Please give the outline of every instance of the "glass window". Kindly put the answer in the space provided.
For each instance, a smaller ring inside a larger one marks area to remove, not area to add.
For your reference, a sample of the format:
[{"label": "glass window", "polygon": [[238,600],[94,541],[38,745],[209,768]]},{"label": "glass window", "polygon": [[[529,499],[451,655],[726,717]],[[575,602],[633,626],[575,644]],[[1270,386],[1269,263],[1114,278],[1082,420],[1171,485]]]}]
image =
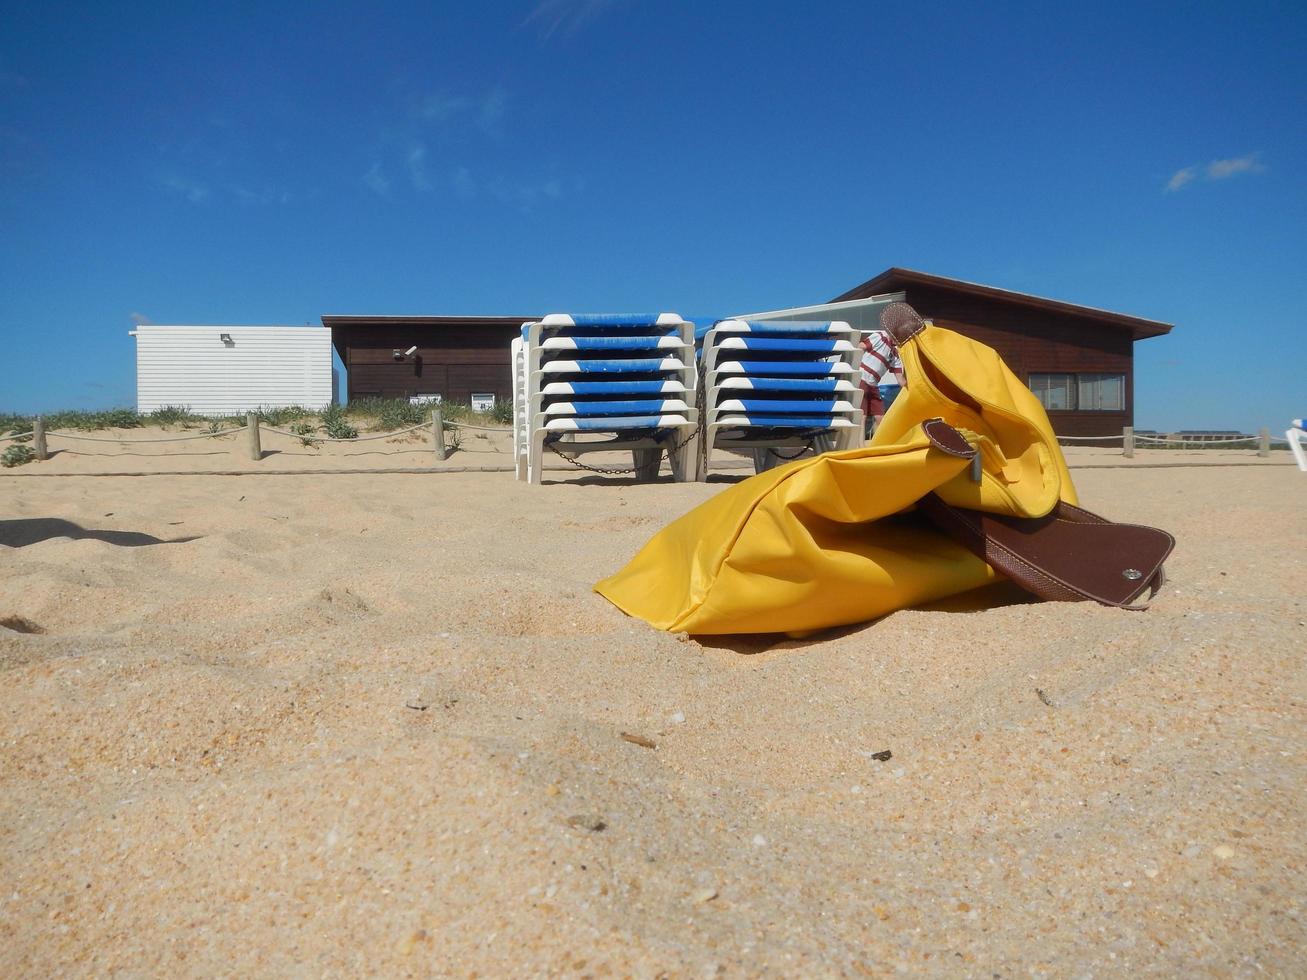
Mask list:
[{"label": "glass window", "polygon": [[1114,374],[1079,374],[1077,378],[1078,386],[1078,408],[1083,411],[1124,411],[1124,375]]},{"label": "glass window", "polygon": [[1046,410],[1073,410],[1075,406],[1075,376],[1071,374],[1051,373],[1032,373],[1029,377],[1029,387]]}]

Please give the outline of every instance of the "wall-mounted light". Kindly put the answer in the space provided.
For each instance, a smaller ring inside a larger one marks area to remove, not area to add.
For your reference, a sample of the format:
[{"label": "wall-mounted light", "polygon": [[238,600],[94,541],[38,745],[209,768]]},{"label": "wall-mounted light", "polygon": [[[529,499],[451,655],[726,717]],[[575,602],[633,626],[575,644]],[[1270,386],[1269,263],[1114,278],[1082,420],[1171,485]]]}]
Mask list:
[{"label": "wall-mounted light", "polygon": [[392,355],[395,360],[400,361],[417,353],[418,348],[415,344],[406,350],[401,350],[397,348],[392,349]]},{"label": "wall-mounted light", "polygon": [[234,341],[230,333],[222,332],[224,333],[220,333],[220,341],[226,345],[230,346],[234,345]]}]

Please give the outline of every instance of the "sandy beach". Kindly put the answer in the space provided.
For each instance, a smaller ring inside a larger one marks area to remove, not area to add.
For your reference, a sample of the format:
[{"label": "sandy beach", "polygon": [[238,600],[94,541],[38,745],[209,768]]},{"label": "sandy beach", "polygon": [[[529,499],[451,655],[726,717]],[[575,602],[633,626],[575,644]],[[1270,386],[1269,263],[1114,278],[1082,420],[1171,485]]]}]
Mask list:
[{"label": "sandy beach", "polygon": [[437,473],[345,471],[435,467],[423,440],[314,449],[264,439],[276,454],[257,462],[204,441],[181,455],[60,443],[50,461],[0,472],[0,882],[0,975],[789,976],[1291,976],[1303,973],[1307,730],[1304,488],[1287,454],[1068,452],[1083,504],[1114,519],[1162,526],[1178,538],[1167,585],[1147,613],[1027,601],[1007,588],[800,641],[755,636],[701,641],[651,631],[590,591],[659,528],[745,472],[728,470],[708,484],[641,484],[558,469],[544,488],[514,482],[503,436],[468,437]]}]

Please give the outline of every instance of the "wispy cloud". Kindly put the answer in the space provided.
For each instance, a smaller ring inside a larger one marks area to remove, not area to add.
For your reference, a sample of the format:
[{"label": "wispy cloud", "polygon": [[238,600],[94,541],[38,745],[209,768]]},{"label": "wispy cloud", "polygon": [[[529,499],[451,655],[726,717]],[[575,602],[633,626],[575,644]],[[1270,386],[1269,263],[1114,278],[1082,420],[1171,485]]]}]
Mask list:
[{"label": "wispy cloud", "polygon": [[1198,176],[1200,168],[1196,165],[1183,168],[1172,175],[1166,186],[1167,191],[1174,191],[1178,190],[1193,180]]},{"label": "wispy cloud", "polygon": [[420,117],[429,121],[442,122],[450,121],[468,109],[470,105],[470,100],[464,96],[452,95],[447,92],[439,91],[425,96],[420,101],[416,111]]},{"label": "wispy cloud", "polygon": [[451,186],[458,197],[466,199],[473,197],[476,192],[476,185],[468,167],[457,167],[451,177]]},{"label": "wispy cloud", "polygon": [[442,128],[474,126],[487,135],[498,138],[503,136],[501,125],[505,115],[508,101],[508,92],[501,86],[496,84],[478,96],[452,93],[446,90],[440,90],[424,95],[417,101],[414,115],[423,123],[433,124]]},{"label": "wispy cloud", "polygon": [[293,193],[285,188],[273,184],[239,183],[220,181],[213,182],[173,172],[162,175],[159,179],[166,192],[196,206],[228,204],[234,203],[245,206],[287,205],[303,192]]},{"label": "wispy cloud", "polygon": [[494,86],[481,97],[478,109],[477,125],[487,135],[498,138],[503,136],[501,124],[505,114],[508,98],[506,90],[500,86]]},{"label": "wispy cloud", "polygon": [[538,182],[513,181],[500,177],[494,179],[487,184],[487,189],[491,195],[503,203],[515,205],[524,211],[530,211],[538,204],[560,200],[564,195],[564,184],[559,178],[551,178]]},{"label": "wispy cloud", "polygon": [[170,174],[163,177],[163,184],[170,191],[185,198],[190,203],[198,205],[205,203],[211,195],[211,189],[206,183],[176,174]]},{"label": "wispy cloud", "polygon": [[430,190],[432,186],[426,167],[427,148],[422,143],[414,143],[407,152],[405,163],[411,183],[416,190],[424,192]]},{"label": "wispy cloud", "polygon": [[362,176],[362,181],[368,189],[381,196],[388,196],[392,182],[382,171],[381,163],[378,161],[373,163],[369,170]]},{"label": "wispy cloud", "polygon": [[1165,187],[1166,192],[1178,191],[1196,180],[1213,181],[1223,180],[1241,174],[1250,174],[1263,172],[1268,168],[1260,162],[1258,153],[1251,153],[1241,157],[1215,160],[1202,164],[1194,164],[1176,171],[1170,178]]},{"label": "wispy cloud", "polygon": [[1212,161],[1206,166],[1206,175],[1208,179],[1214,180],[1224,179],[1242,173],[1252,173],[1263,172],[1266,168],[1257,160],[1258,154],[1254,153],[1243,157]]},{"label": "wispy cloud", "polygon": [[606,11],[620,4],[624,0],[539,0],[523,22],[523,26],[534,26],[540,33],[542,39],[547,40],[556,34],[571,35],[588,25]]},{"label": "wispy cloud", "polygon": [[493,161],[508,159],[486,142],[501,143],[516,103],[508,89],[496,83],[479,91],[435,88],[420,96],[408,95],[399,111],[379,133],[361,162],[368,167],[360,179],[365,188],[378,196],[400,200],[424,196],[434,201],[468,201],[495,202],[527,211],[554,203],[585,188],[582,179],[527,173],[519,175],[508,173],[509,163],[496,174]]},{"label": "wispy cloud", "polygon": [[288,191],[270,186],[259,188],[252,188],[244,185],[234,184],[227,188],[234,198],[243,205],[264,206],[272,204],[284,205],[290,203],[294,196]]}]

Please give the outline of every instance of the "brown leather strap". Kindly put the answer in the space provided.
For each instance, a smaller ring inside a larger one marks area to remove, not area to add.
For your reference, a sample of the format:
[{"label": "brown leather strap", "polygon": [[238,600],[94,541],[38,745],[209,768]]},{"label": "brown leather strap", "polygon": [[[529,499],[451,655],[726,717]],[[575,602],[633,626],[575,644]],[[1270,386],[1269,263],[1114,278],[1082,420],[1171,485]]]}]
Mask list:
[{"label": "brown leather strap", "polygon": [[1046,517],[1035,519],[1014,518],[953,507],[932,493],[920,500],[918,507],[935,525],[1019,585],[1041,598],[1058,601],[1093,600],[1105,605],[1131,609],[1146,608],[1134,602],[1149,589],[1155,593],[1164,580],[1163,563],[1174,547],[1174,538],[1166,532],[1146,526],[1114,523],[1092,513],[1062,502]]},{"label": "brown leather strap", "polygon": [[880,320],[881,326],[893,339],[897,346],[901,346],[923,329],[926,323],[913,307],[903,302],[895,302],[888,305],[881,313]]}]

